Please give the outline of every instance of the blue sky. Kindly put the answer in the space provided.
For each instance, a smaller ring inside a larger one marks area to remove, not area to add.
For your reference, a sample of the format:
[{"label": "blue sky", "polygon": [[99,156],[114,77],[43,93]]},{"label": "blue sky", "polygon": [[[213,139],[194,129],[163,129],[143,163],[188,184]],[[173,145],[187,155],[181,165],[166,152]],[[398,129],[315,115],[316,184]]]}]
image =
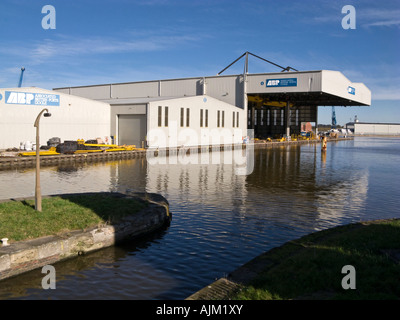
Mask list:
[{"label": "blue sky", "polygon": [[[319,70],[323,69],[340,71],[353,82],[363,82],[372,92],[372,107],[336,107],[337,122],[342,125],[358,116],[359,121],[390,122],[400,122],[400,0],[374,1],[370,0],[340,1],[308,0],[304,1],[236,0],[116,0],[112,1],[98,0],[0,0],[0,87],[17,87],[21,66],[25,67],[23,86],[34,86],[48,89],[70,86],[215,75],[242,54],[248,51],[283,66],[291,66],[299,70]],[[356,10],[356,29],[342,29],[342,7],[346,5],[353,5]],[[42,20],[46,15],[41,13],[43,5],[54,5],[56,12],[56,29],[42,29]],[[249,57],[249,73],[272,72],[280,70],[255,58]],[[331,107],[320,107],[318,123],[330,123]],[[229,69],[224,74],[243,73],[243,60]]]}]

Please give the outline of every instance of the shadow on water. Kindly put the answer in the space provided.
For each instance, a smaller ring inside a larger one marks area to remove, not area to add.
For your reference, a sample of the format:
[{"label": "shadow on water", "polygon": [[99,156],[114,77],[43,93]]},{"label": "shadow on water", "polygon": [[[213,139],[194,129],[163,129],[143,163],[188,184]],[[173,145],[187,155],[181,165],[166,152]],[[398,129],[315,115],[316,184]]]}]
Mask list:
[{"label": "shadow on water", "polygon": [[136,192],[130,192],[129,189],[126,193],[114,192],[94,192],[86,193],[66,194],[56,195],[56,196],[74,203],[81,207],[88,208],[103,220],[112,224],[116,223],[125,216],[133,214],[147,207],[149,201],[168,205],[168,201],[160,195],[152,193]]},{"label": "shadow on water", "polygon": [[[109,277],[116,274],[121,264],[132,256],[136,255],[152,246],[152,244],[163,239],[168,230],[169,225],[167,224],[161,228],[154,232],[130,239],[125,239],[110,247],[105,248],[52,264],[55,268],[56,272],[56,290],[44,290],[42,286],[42,280],[45,274],[41,273],[41,268],[30,271],[11,278],[0,281],[0,300],[21,299],[112,299],[126,298],[123,294],[119,295],[117,290],[110,289],[110,290],[105,289],[90,293],[85,286],[85,281],[91,281],[91,286],[95,288],[96,284],[101,288],[103,286],[102,282],[109,281]],[[132,268],[132,276],[138,271]],[[95,269],[97,276],[91,275]],[[64,292],[65,282],[68,289]]]}]

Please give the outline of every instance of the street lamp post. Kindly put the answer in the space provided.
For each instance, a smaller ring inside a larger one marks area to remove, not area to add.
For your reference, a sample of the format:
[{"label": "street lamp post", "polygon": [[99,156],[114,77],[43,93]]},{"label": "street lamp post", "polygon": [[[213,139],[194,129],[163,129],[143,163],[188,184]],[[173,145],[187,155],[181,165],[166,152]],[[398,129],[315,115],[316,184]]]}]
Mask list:
[{"label": "street lamp post", "polygon": [[46,117],[50,117],[51,115],[48,111],[48,109],[43,109],[39,114],[36,119],[34,125],[35,128],[36,126],[36,176],[35,197],[35,210],[41,212],[42,210],[41,187],[40,186],[40,152],[39,131],[39,121],[42,114]]}]

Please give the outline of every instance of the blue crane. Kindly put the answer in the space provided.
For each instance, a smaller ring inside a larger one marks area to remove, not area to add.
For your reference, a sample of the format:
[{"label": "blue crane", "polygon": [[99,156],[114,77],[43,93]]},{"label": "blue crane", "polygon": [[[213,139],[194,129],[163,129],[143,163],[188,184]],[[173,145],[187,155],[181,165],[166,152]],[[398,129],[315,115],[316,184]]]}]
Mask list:
[{"label": "blue crane", "polygon": [[20,88],[22,86],[23,74],[25,70],[25,69],[23,66],[21,69],[20,79],[19,80],[18,87]]},{"label": "blue crane", "polygon": [[331,127],[332,129],[336,129],[337,122],[336,121],[335,107],[333,105],[332,108],[332,120]]}]

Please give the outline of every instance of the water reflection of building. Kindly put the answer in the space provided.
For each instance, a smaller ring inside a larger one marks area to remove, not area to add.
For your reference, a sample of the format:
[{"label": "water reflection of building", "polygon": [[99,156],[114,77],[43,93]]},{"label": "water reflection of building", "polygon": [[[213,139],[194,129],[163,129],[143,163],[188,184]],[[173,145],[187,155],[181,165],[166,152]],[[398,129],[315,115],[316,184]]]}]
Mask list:
[{"label": "water reflection of building", "polygon": [[333,152],[329,154],[330,159],[326,164],[326,154],[320,153],[320,146],[290,146],[272,149],[255,151],[255,164],[254,174],[246,177],[248,197],[254,202],[265,202],[264,212],[272,216],[282,215],[282,219],[294,224],[303,223],[307,220],[318,222],[314,228],[319,229],[318,221],[330,222],[334,224],[349,215],[353,217],[358,215],[360,211],[365,205],[368,187],[368,172],[353,171],[348,168],[341,168],[342,160]]},{"label": "water reflection of building", "polygon": [[319,228],[318,221],[337,223],[348,215],[356,215],[365,204],[368,186],[368,173],[356,171],[342,170],[333,153],[328,154],[328,163],[324,162],[319,146],[284,146],[280,148],[258,149],[254,151],[254,171],[249,175],[237,175],[235,162],[229,162],[232,153],[226,152],[196,154],[184,154],[184,160],[177,155],[169,157],[161,156],[151,161],[144,161],[135,165],[119,166],[115,178],[120,189],[146,190],[148,192],[160,193],[167,197],[185,199],[192,204],[206,204],[212,207],[226,206],[246,217],[261,215],[284,221],[289,224],[308,223],[315,223],[315,229]]},{"label": "water reflection of building", "polygon": [[[54,167],[44,167],[40,170],[42,195],[49,195],[65,193],[91,192],[108,191],[111,185],[115,183],[116,175],[116,168],[119,161],[114,162],[85,164],[77,165],[73,165]],[[16,172],[12,171],[0,171],[0,178],[2,182],[0,185],[0,199],[7,199],[34,196],[35,186],[35,168],[20,170]]]},{"label": "water reflection of building", "polygon": [[353,218],[359,216],[366,203],[368,188],[368,179],[369,175],[367,170],[360,173],[360,172],[349,177],[348,180],[342,181],[335,186],[335,188],[330,189],[329,192],[322,192],[318,194],[316,201],[316,206],[320,221],[321,220],[328,221],[332,221],[332,224],[337,224],[337,218],[343,217],[347,214]]},{"label": "water reflection of building", "polygon": [[[295,226],[300,223],[315,224],[315,229],[319,228],[318,221],[330,221],[334,224],[349,215],[356,215],[365,205],[368,187],[368,172],[355,170],[340,159],[340,153],[327,151],[325,162],[318,145],[305,145],[303,146],[284,146],[279,148],[259,149],[254,151],[254,171],[248,175],[240,175],[237,170],[243,157],[242,150],[220,152],[190,153],[168,157],[161,156],[154,161],[143,158],[78,166],[78,171],[67,168],[43,168],[41,175],[43,194],[107,191],[142,191],[160,193],[170,199],[185,201],[191,205],[199,204],[220,210],[228,210],[236,212],[242,217],[262,217],[262,221],[269,217],[286,224]],[[34,169],[18,173],[5,171],[0,173],[1,178],[0,193],[2,199],[34,196]]]},{"label": "water reflection of building", "polygon": [[146,190],[153,192],[167,194],[183,194],[192,201],[196,202],[200,202],[207,199],[211,199],[217,194],[224,193],[226,197],[239,198],[245,198],[246,194],[246,188],[245,183],[246,179],[244,175],[237,174],[238,166],[242,165],[243,155],[242,150],[229,150],[231,151],[217,152],[190,153],[183,155],[175,154],[169,157],[162,156],[155,158],[147,163],[147,173]]}]

